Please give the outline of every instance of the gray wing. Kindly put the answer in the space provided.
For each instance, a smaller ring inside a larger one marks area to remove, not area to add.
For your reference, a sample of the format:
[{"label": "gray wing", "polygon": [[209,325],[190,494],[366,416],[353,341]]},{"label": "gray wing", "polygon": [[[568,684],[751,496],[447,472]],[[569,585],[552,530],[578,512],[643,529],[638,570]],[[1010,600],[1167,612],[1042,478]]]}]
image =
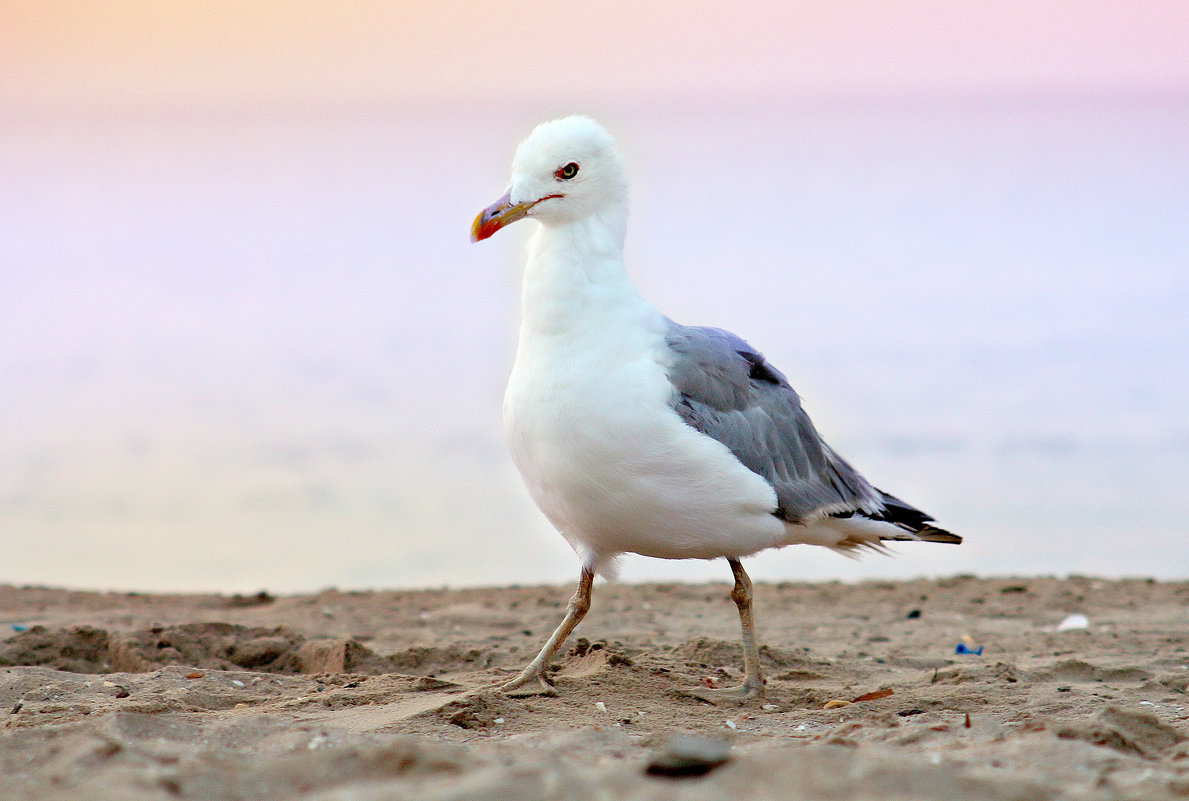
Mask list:
[{"label": "gray wing", "polygon": [[[881,518],[885,513],[885,494],[870,485],[854,468],[832,451],[821,438],[784,375],[767,363],[762,355],[737,336],[721,329],[683,326],[672,322],[667,338],[671,356],[669,376],[674,388],[672,407],[688,425],[724,444],[745,466],[767,480],[775,489],[779,505],[773,514],[789,522],[802,523],[824,515],[848,516],[855,513]],[[897,501],[926,519],[931,518]]]}]

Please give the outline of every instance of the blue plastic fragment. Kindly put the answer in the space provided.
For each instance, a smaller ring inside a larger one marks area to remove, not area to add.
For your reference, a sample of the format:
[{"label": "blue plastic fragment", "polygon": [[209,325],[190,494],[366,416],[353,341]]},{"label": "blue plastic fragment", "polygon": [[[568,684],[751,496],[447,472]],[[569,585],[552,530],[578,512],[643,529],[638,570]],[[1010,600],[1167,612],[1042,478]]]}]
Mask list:
[{"label": "blue plastic fragment", "polygon": [[970,648],[964,643],[958,643],[955,648],[955,653],[959,655],[966,654],[981,655],[983,651],[983,646],[979,646],[976,648]]},{"label": "blue plastic fragment", "polygon": [[11,628],[16,632],[21,633],[19,632],[24,632],[28,630],[27,626],[16,624],[11,624]]}]

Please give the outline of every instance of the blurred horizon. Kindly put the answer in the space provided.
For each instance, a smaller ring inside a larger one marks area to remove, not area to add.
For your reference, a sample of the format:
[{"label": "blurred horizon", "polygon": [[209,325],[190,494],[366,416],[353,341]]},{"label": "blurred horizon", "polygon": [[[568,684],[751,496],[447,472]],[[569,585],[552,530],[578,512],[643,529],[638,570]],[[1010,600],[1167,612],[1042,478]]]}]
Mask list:
[{"label": "blurred horizon", "polygon": [[[160,591],[456,586],[572,582],[578,560],[531,504],[503,447],[499,404],[514,350],[527,221],[475,246],[466,240],[471,218],[504,190],[514,146],[541,120],[579,111],[599,118],[621,141],[634,191],[627,267],[645,295],[675,320],[735,330],[788,375],[826,439],[876,484],[927,511],[967,540],[960,548],[904,544],[895,558],[853,562],[820,549],[788,548],[748,560],[756,580],[903,578],[951,573],[1189,577],[1189,529],[1173,502],[1189,475],[1189,314],[1189,57],[1189,5],[1010,3],[997,10],[918,0],[893,9],[857,3],[749,7],[737,14],[735,39],[709,11],[672,18],[617,2],[570,11],[521,1],[489,24],[478,3],[314,5],[286,17],[287,3],[10,3],[0,10],[0,500],[0,583]],[[623,580],[729,580],[725,564],[624,559]]]}]

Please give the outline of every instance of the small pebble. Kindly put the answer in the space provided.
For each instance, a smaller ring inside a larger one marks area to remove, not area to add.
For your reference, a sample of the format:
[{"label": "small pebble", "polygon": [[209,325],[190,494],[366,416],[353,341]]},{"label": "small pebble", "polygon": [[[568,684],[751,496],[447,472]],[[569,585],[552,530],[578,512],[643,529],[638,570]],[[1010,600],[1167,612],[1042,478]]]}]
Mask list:
[{"label": "small pebble", "polygon": [[851,705],[850,701],[839,699],[832,699],[823,704],[823,709],[832,709],[839,708]]},{"label": "small pebble", "polygon": [[599,701],[594,704],[601,712],[606,713],[608,710],[605,702]]},{"label": "small pebble", "polygon": [[730,760],[730,745],[720,740],[691,735],[679,735],[672,738],[664,749],[652,757],[646,769],[648,775],[679,778],[703,775]]},{"label": "small pebble", "polygon": [[729,728],[733,730],[737,730],[737,724],[732,720],[728,719],[724,721],[724,725]]}]

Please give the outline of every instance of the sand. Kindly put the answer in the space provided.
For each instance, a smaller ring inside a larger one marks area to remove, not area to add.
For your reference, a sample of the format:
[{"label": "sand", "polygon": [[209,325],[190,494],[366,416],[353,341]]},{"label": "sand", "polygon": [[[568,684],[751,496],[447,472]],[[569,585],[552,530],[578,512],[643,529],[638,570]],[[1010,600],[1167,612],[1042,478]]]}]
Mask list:
[{"label": "sand", "polygon": [[[617,799],[1189,799],[1189,583],[1077,578],[981,579],[961,577],[937,581],[756,585],[756,610],[768,683],[766,698],[713,706],[685,693],[689,687],[739,680],[738,622],[726,585],[596,585],[593,609],[557,660],[557,697],[506,698],[490,691],[531,657],[560,618],[572,587],[548,587],[236,597],[96,593],[0,586],[0,721],[0,799]],[[677,747],[721,752],[672,776],[647,773],[683,733]],[[1089,627],[1056,630],[1071,613],[1085,615]],[[980,653],[956,654],[959,642]]]}]

